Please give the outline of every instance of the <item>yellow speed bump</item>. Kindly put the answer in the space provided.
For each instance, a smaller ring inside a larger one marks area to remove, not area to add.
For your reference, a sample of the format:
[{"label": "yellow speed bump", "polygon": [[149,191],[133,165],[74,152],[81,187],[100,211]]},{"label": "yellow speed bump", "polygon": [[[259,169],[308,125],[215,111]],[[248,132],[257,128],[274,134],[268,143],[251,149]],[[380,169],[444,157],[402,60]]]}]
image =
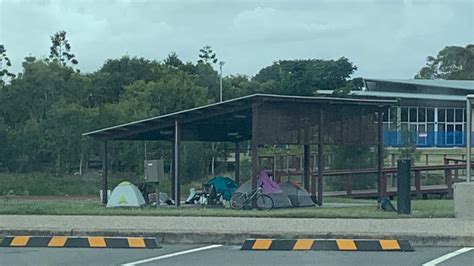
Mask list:
[{"label": "yellow speed bump", "polygon": [[6,236],[0,244],[0,247],[31,247],[76,248],[132,248],[153,249],[162,248],[158,244],[156,238],[146,237],[99,237],[95,236],[91,237],[61,236]]},{"label": "yellow speed bump", "polygon": [[246,239],[242,245],[241,250],[251,250],[258,251],[272,250],[295,251],[311,250],[316,251],[322,251],[326,250],[331,251],[414,251],[414,250],[408,240],[383,240],[361,239]]}]

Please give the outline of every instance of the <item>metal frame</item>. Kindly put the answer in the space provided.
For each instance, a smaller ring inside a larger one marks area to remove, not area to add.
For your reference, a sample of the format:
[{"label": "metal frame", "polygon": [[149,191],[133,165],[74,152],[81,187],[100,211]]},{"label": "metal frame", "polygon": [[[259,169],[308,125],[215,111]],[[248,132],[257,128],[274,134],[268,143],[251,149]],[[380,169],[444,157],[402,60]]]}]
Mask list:
[{"label": "metal frame", "polygon": [[[259,169],[258,158],[258,145],[275,144],[297,144],[304,145],[305,154],[304,165],[304,187],[311,191],[314,201],[317,192],[317,203],[322,204],[324,161],[323,144],[358,144],[377,145],[379,182],[379,191],[382,183],[383,139],[381,133],[383,128],[382,113],[398,102],[394,100],[376,100],[341,98],[290,96],[256,94],[205,106],[89,132],[82,135],[104,140],[104,165],[103,186],[106,193],[108,175],[107,146],[108,140],[164,140],[173,142],[172,193],[176,206],[180,206],[180,144],[182,140],[199,141],[227,141],[235,143],[236,160],[240,158],[240,150],[239,141],[250,140],[252,159],[252,188],[256,188]],[[310,169],[310,144],[318,144],[318,172],[317,181],[311,178]],[[236,161],[235,180],[240,181],[239,165]],[[373,115],[378,113],[378,126],[374,127]],[[275,134],[283,134],[283,138],[275,137]],[[379,198],[384,194],[382,189],[379,193]],[[279,127],[279,133],[275,131],[275,127]],[[220,130],[224,132],[214,133]]]},{"label": "metal frame", "polygon": [[466,100],[466,128],[467,126],[466,133],[466,180],[469,184],[471,180],[471,150],[472,142],[471,144],[472,126],[472,102],[474,99],[474,95],[467,95]]}]

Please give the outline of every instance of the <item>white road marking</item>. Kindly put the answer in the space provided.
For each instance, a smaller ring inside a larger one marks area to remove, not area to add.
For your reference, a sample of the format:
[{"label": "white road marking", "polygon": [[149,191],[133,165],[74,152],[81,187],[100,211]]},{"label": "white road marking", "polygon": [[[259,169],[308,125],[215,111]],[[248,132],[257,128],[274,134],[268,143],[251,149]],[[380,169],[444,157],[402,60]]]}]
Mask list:
[{"label": "white road marking", "polygon": [[221,245],[209,245],[211,246],[206,246],[198,248],[187,250],[169,254],[163,255],[142,260],[128,263],[121,265],[124,266],[132,266],[150,262],[153,261],[169,258],[173,257],[201,251],[215,248],[223,246]]},{"label": "white road marking", "polygon": [[466,247],[460,249],[444,255],[440,257],[430,261],[423,264],[423,266],[434,266],[451,258],[459,255],[469,251],[474,250],[474,247]]}]

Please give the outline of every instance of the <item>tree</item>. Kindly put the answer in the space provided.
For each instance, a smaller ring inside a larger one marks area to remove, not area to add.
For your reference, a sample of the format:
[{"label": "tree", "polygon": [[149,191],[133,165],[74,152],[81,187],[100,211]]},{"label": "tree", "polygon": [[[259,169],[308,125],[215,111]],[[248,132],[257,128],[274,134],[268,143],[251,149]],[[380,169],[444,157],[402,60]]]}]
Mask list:
[{"label": "tree", "polygon": [[344,87],[337,88],[333,91],[332,95],[340,97],[344,97],[350,95],[351,91],[357,90],[361,90],[363,86],[363,79],[359,77],[360,78],[355,78],[348,81]]},{"label": "tree", "polygon": [[14,78],[15,76],[16,75],[10,72],[9,72],[8,68],[11,67],[11,62],[9,58],[6,53],[6,50],[3,44],[1,44],[0,47],[0,85],[2,85],[4,83],[3,78],[5,76],[10,78]]},{"label": "tree", "polygon": [[126,87],[136,81],[142,80],[147,82],[159,79],[165,67],[157,62],[135,57],[124,56],[118,59],[108,59],[100,69],[100,70],[91,75],[92,83],[92,91],[90,92],[96,104],[105,103],[118,102]]},{"label": "tree", "polygon": [[465,47],[453,46],[447,46],[439,52],[436,58],[428,55],[427,59],[426,66],[420,69],[420,70],[415,76],[416,79],[437,79],[460,80],[474,80],[474,44],[469,44]]},{"label": "tree", "polygon": [[85,88],[89,87],[88,80],[83,76],[76,72],[71,68],[43,60],[35,60],[32,58],[27,58],[23,65],[23,72],[18,75],[18,77],[12,80],[9,86],[4,87],[2,95],[3,100],[2,103],[3,109],[8,116],[4,119],[12,126],[21,125],[24,121],[30,119],[41,123],[52,104],[63,98],[68,103],[76,102],[74,103],[86,104],[87,98],[85,94]]},{"label": "tree", "polygon": [[61,65],[65,66],[69,62],[74,65],[78,65],[78,62],[74,55],[71,51],[71,46],[66,38],[66,31],[60,31],[51,36],[52,45],[50,48],[50,53],[49,58],[55,62],[59,62]]},{"label": "tree", "polygon": [[198,50],[200,51],[198,63],[213,64],[217,63],[218,60],[215,53],[213,51],[209,45],[205,45],[202,49]]},{"label": "tree", "polygon": [[346,86],[348,80],[350,76],[357,69],[346,57],[342,57],[337,60],[322,60],[318,59],[300,60],[284,60],[276,62],[272,65],[261,69],[257,75],[252,79],[261,83],[267,83],[268,93],[291,95],[311,96],[315,94],[317,90],[334,90]]},{"label": "tree", "polygon": [[178,68],[184,65],[182,61],[181,61],[176,53],[177,52],[171,52],[164,61],[165,65],[167,65],[174,68]]},{"label": "tree", "polygon": [[[197,85],[193,77],[183,71],[177,70],[170,70],[162,74],[164,75],[157,80],[148,82],[140,80],[126,87],[125,92],[121,99],[120,103],[128,102],[132,112],[137,108],[142,110],[147,116],[164,114],[191,108],[202,105],[207,104],[207,88]],[[145,117],[136,117],[140,119]]]},{"label": "tree", "polygon": [[231,99],[253,94],[258,93],[263,93],[267,90],[264,83],[263,84],[256,81],[252,80],[246,75],[232,75],[225,77],[223,81],[225,89],[223,92],[225,99]]}]

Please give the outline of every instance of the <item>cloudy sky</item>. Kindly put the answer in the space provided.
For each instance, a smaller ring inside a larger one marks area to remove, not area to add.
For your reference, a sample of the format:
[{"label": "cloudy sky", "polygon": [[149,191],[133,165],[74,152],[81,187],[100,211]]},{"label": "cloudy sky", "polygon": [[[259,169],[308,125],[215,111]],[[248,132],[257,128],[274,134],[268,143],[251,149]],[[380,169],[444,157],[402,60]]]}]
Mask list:
[{"label": "cloudy sky", "polygon": [[426,56],[435,54],[446,45],[464,46],[469,43],[474,43],[474,0],[450,0],[410,1],[406,0],[338,1],[300,1],[296,0],[280,1],[232,1],[228,0],[214,1],[154,1],[72,0],[64,1],[32,0],[28,1],[12,0],[0,0],[0,44],[4,44],[12,61],[14,73],[21,70],[21,62],[25,56],[48,57],[51,35],[56,31],[65,30],[79,62],[79,68],[84,72],[96,71],[107,58],[116,58],[126,55],[162,60],[172,51],[176,52],[182,60],[195,62],[198,58],[198,49],[207,44],[213,47],[219,59],[225,61],[224,75],[241,73],[254,76],[259,69],[281,59],[306,59],[311,58],[336,59],[342,56],[348,57],[359,69],[354,76],[396,78],[411,78],[424,65]]}]

